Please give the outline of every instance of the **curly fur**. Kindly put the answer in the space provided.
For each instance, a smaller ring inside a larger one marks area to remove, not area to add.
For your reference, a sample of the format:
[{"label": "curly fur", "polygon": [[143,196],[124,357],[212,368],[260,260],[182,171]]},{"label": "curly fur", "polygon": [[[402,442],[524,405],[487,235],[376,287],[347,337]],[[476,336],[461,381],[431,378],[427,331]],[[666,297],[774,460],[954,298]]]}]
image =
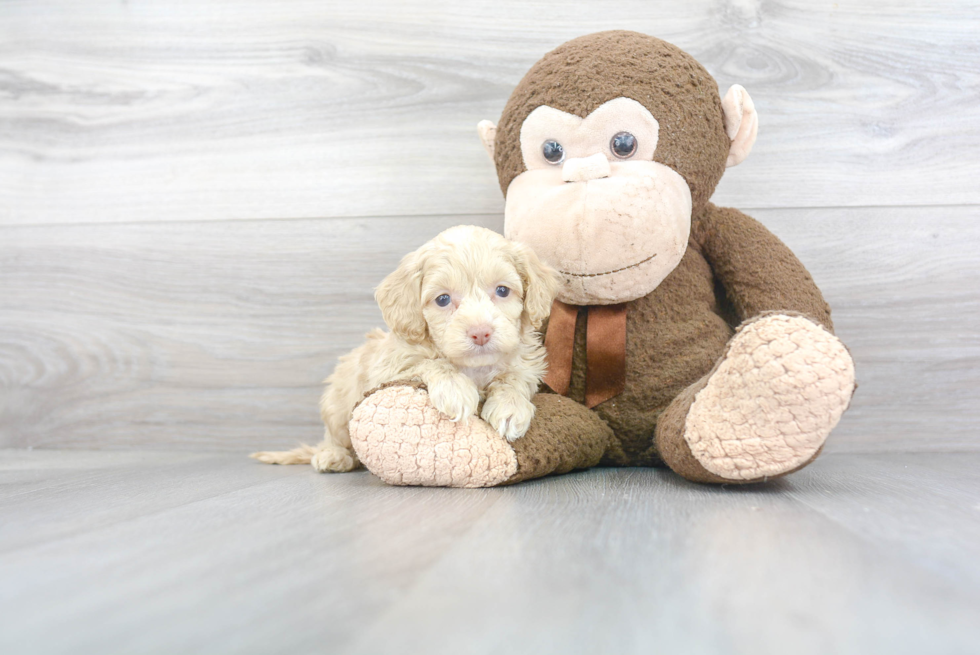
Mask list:
[{"label": "curly fur", "polygon": [[[283,464],[311,463],[318,471],[350,471],[359,465],[350,440],[348,425],[354,407],[368,391],[393,380],[419,379],[426,385],[435,408],[456,422],[470,420],[484,401],[480,416],[511,442],[526,433],[535,410],[531,401],[545,372],[545,353],[538,330],[548,315],[559,284],[556,272],[541,263],[531,250],[483,227],[460,226],[449,229],[402,259],[400,266],[377,287],[375,296],[390,332],[375,329],[367,335],[366,342],[342,358],[328,380],[319,406],[325,426],[325,438],[317,447],[304,445],[289,451],[253,453],[252,457],[266,463]],[[436,300],[448,296],[450,301],[444,308]],[[509,289],[504,295],[497,292],[499,286]]]}]

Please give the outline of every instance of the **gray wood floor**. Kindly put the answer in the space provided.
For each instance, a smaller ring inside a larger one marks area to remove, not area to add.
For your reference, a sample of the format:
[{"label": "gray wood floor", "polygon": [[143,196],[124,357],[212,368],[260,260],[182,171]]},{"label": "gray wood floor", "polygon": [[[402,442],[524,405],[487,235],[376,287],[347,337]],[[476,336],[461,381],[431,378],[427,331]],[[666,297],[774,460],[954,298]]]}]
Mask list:
[{"label": "gray wood floor", "polygon": [[789,479],[751,488],[716,488],[690,484],[661,469],[601,469],[486,491],[387,487],[370,474],[318,475],[307,467],[270,467],[228,454],[0,450],[0,652],[7,653],[553,653],[977,653],[980,638],[980,453],[830,455]]}]

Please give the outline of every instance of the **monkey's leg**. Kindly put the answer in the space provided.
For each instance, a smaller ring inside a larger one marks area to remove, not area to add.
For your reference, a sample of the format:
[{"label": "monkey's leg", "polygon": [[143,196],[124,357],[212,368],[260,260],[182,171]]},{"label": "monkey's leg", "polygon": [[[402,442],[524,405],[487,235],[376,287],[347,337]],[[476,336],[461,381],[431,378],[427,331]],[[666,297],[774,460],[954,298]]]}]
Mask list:
[{"label": "monkey's leg", "polygon": [[770,314],[745,322],[730,340],[726,352],[712,371],[679,395],[658,419],[655,442],[662,458],[675,472],[692,481],[718,483],[752,483],[797,471],[815,458],[849,403],[855,387],[853,362],[845,347],[832,333],[801,315]]},{"label": "monkey's leg", "polygon": [[355,408],[350,425],[351,441],[360,461],[373,473],[389,484],[417,486],[489,487],[596,466],[612,437],[612,431],[597,415],[578,403],[552,394],[538,394],[533,400],[536,410],[530,429],[524,436],[510,444],[486,423],[475,417],[457,424],[440,414],[429,401],[427,390],[420,384],[405,382],[385,386],[371,393]]}]

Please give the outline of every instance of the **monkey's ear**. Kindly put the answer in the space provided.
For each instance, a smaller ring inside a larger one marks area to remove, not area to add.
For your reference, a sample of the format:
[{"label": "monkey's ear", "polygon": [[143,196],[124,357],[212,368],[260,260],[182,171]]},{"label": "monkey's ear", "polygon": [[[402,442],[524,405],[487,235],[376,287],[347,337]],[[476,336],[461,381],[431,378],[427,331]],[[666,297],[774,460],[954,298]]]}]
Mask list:
[{"label": "monkey's ear", "polygon": [[544,320],[550,316],[552,304],[557,294],[560,282],[560,275],[553,269],[540,261],[532,249],[523,244],[514,243],[518,256],[519,261],[517,267],[525,288],[524,292],[522,320],[526,321],[535,330],[539,329]]},{"label": "monkey's ear", "polygon": [[384,321],[392,331],[411,343],[420,343],[425,339],[427,327],[421,305],[422,264],[418,251],[404,256],[396,270],[387,276],[375,290],[375,298],[382,312]]},{"label": "monkey's ear", "polygon": [[478,123],[477,128],[481,141],[492,161],[494,160],[495,148],[495,142],[497,127],[494,123],[488,120],[483,120]]},{"label": "monkey's ear", "polygon": [[748,156],[757,137],[758,120],[753,101],[746,90],[740,85],[735,85],[730,87],[722,101],[726,133],[732,142],[726,165],[726,167],[731,167],[739,164]]}]

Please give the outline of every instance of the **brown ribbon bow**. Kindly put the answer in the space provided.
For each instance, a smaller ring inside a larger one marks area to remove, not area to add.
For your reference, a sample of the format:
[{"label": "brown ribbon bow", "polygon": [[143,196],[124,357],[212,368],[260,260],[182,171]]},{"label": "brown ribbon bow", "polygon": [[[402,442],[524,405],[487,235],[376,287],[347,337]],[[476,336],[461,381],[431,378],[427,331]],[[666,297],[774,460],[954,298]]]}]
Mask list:
[{"label": "brown ribbon bow", "polygon": [[[623,392],[625,388],[626,303],[612,305],[584,306],[587,315],[586,336],[586,384],[585,405],[591,408]],[[544,380],[549,387],[561,395],[568,395],[571,377],[576,321],[580,307],[554,300],[545,341],[549,368]]]}]

